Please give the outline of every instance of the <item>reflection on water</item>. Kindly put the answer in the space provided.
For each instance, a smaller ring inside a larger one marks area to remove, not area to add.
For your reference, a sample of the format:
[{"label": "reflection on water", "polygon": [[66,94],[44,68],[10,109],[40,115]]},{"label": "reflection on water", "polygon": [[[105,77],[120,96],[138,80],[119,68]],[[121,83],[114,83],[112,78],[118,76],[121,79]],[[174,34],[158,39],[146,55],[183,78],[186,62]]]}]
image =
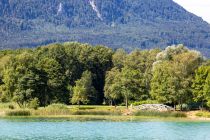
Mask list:
[{"label": "reflection on water", "polygon": [[204,122],[151,122],[90,122],[79,122],[59,121],[39,120],[41,121],[24,120],[18,121],[4,120],[0,120],[0,139],[3,140],[210,140],[210,123]]}]

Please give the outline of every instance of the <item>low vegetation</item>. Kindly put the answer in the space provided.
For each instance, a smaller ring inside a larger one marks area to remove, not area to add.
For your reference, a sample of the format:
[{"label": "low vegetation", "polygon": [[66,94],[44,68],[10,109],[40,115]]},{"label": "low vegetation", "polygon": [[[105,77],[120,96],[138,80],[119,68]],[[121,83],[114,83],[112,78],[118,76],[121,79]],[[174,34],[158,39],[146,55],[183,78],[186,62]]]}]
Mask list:
[{"label": "low vegetation", "polygon": [[6,112],[6,116],[30,116],[31,114],[32,113],[28,110],[11,110]]},{"label": "low vegetation", "polygon": [[151,111],[138,111],[133,114],[136,116],[141,116],[156,117],[176,117],[174,118],[183,117],[187,117],[187,115],[185,113],[181,112],[165,112]]},{"label": "low vegetation", "polygon": [[197,113],[196,112],[196,116],[200,117],[209,118],[210,118],[210,112],[208,111],[201,111]]}]

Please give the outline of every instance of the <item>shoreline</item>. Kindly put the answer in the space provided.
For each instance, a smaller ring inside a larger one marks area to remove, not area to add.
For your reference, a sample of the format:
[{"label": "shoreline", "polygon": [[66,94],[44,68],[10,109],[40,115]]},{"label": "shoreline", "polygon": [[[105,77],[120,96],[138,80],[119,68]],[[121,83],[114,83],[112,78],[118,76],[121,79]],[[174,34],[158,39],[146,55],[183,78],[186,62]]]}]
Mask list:
[{"label": "shoreline", "polygon": [[37,116],[33,115],[35,116],[0,116],[0,119],[13,120],[22,120],[23,118],[24,122],[26,120],[44,120],[51,121],[49,120],[64,121],[82,121],[80,122],[87,121],[98,121],[117,122],[161,122],[159,121],[164,122],[210,122],[210,118],[199,117],[195,118],[185,117],[187,118],[163,117],[159,117],[153,116],[155,117],[149,116],[150,117],[144,116],[118,116],[100,115],[57,115],[41,116]]}]

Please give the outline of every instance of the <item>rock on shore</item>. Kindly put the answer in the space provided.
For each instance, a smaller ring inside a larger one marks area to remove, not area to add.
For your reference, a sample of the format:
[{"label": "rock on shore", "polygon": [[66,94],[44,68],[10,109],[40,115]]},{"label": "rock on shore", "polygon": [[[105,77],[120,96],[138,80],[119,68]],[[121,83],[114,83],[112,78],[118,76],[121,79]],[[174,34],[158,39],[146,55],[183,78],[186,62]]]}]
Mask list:
[{"label": "rock on shore", "polygon": [[148,111],[171,111],[175,110],[171,107],[163,104],[141,104],[143,105],[136,106],[135,109],[139,110]]}]

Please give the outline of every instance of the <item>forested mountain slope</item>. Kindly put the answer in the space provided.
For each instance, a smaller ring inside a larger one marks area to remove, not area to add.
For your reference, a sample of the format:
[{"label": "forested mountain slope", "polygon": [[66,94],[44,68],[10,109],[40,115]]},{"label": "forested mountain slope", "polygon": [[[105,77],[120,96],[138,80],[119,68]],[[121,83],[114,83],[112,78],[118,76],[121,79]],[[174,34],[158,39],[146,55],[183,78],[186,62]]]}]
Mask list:
[{"label": "forested mountain slope", "polygon": [[99,44],[106,45],[113,48],[119,48],[123,47],[127,50],[131,50],[134,48],[150,49],[148,48],[160,47],[162,48],[172,44],[177,44],[182,43],[191,48],[197,49],[207,54],[210,52],[210,25],[205,22],[200,18],[188,12],[180,6],[171,0],[23,0],[0,0],[0,46],[2,49],[9,48],[32,47],[55,42],[76,41],[89,43],[94,45]]}]

